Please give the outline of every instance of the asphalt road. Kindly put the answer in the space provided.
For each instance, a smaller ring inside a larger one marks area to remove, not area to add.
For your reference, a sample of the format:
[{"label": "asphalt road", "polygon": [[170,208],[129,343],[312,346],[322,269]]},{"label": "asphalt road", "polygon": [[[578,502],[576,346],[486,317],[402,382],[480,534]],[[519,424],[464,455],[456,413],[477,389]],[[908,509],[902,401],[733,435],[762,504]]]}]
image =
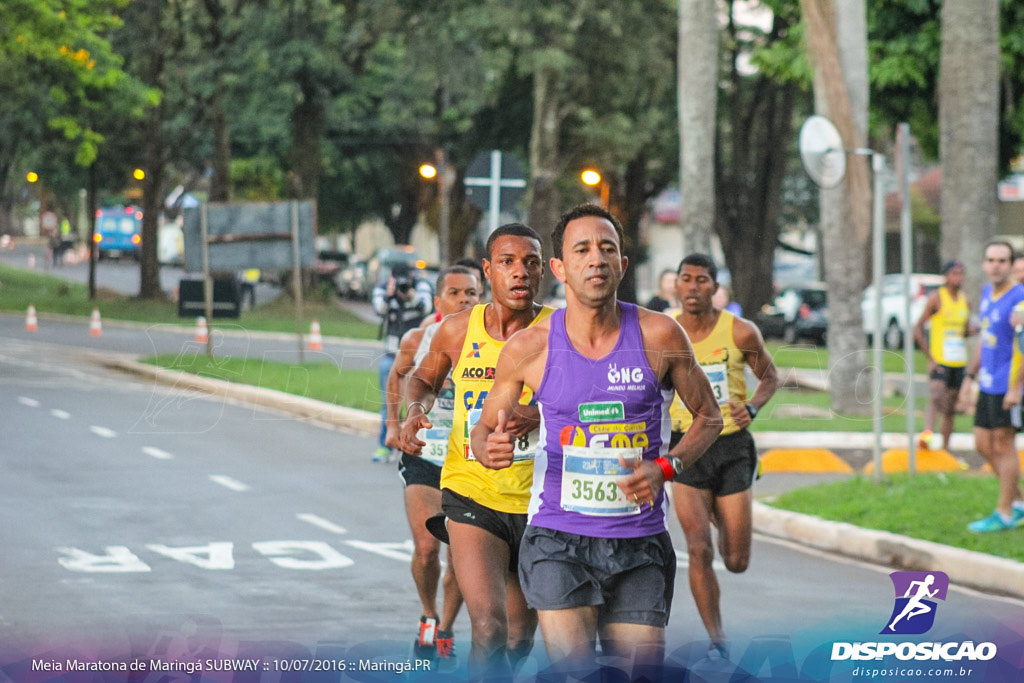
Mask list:
[{"label": "asphalt road", "polygon": [[[254,657],[260,661],[258,673],[233,672],[241,680],[346,680],[337,663],[366,659],[395,664],[411,662],[410,646],[419,610],[408,568],[411,544],[395,465],[370,462],[374,440],[287,415],[116,374],[95,364],[96,354],[142,355],[192,345],[189,329],[105,325],[103,336],[90,337],[85,321],[43,320],[39,332],[26,333],[22,316],[0,316],[0,558],[0,680],[24,681],[35,662],[149,660],[178,661]],[[812,680],[848,679],[855,662],[828,662],[832,642],[876,640],[893,607],[894,591],[887,570],[757,536],[750,570],[735,576],[718,567],[725,623],[733,644],[733,662],[766,679],[792,677],[798,670]],[[994,641],[1012,658],[1024,632],[1024,603],[951,586],[927,639]],[[668,639],[670,661],[700,670],[707,643],[687,586],[685,547],[676,520],[669,520],[680,563]],[[344,367],[372,366],[375,348],[338,345]],[[248,353],[288,352],[286,340],[234,338]],[[309,667],[320,661],[333,661],[334,670],[298,678],[280,667]],[[457,651],[468,652],[468,620],[463,613],[456,625]],[[524,678],[547,665],[540,648],[524,665]],[[800,477],[772,478],[756,488],[800,485]],[[395,680],[395,675],[363,672],[357,680]],[[150,669],[144,680],[174,680]]]},{"label": "asphalt road", "polygon": [[[318,656],[371,657],[394,662],[406,661],[419,607],[408,571],[410,543],[395,465],[370,463],[373,440],[291,417],[133,379],[100,368],[80,349],[13,337],[0,328],[0,408],[5,432],[0,451],[0,640],[0,667],[48,653],[62,661],[69,651],[97,659],[130,655],[141,657],[289,657],[311,662]],[[833,639],[873,640],[891,611],[894,591],[885,570],[758,538],[750,571],[737,577],[719,569],[725,618],[738,663],[772,653],[766,671],[788,659],[807,667]],[[1021,622],[1022,603],[954,589],[942,606],[941,636],[997,639],[1007,623]],[[674,661],[696,665],[707,645],[688,590],[681,533],[671,521],[680,564],[668,644]],[[458,650],[468,651],[468,622],[464,614],[456,625]],[[540,653],[527,663],[527,672],[546,666]]]}]

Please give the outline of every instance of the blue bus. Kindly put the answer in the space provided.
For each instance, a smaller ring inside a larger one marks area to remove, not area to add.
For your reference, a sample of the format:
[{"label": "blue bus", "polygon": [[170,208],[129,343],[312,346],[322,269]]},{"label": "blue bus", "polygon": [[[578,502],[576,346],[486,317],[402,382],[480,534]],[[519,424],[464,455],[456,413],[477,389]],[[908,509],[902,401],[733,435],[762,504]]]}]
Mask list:
[{"label": "blue bus", "polygon": [[123,256],[129,256],[138,260],[140,255],[142,220],[143,214],[141,210],[133,206],[114,206],[97,209],[95,232],[93,237],[97,253],[97,259],[110,258],[119,258]]}]

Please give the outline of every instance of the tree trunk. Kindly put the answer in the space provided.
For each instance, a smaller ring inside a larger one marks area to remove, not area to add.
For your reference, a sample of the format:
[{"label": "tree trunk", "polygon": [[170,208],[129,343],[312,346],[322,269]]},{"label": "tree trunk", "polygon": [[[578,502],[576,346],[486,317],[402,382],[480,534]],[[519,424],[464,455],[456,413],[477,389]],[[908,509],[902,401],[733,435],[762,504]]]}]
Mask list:
[{"label": "tree trunk", "polygon": [[139,298],[144,299],[164,299],[159,277],[158,246],[159,219],[162,207],[161,196],[163,170],[162,105],[150,110],[147,119],[144,151],[146,174],[143,183],[143,213],[140,258],[140,287]]},{"label": "tree trunk", "polygon": [[212,97],[211,108],[211,122],[214,139],[213,176],[211,180],[210,195],[209,200],[215,202],[227,202],[231,199],[230,180],[230,166],[231,158],[229,125],[224,106],[224,97],[218,92]]},{"label": "tree trunk", "polygon": [[942,168],[941,251],[942,259],[961,258],[967,262],[965,289],[973,298],[979,294],[984,278],[980,269],[981,249],[997,232],[997,197],[994,189],[998,178],[999,75],[1000,69],[999,32],[999,0],[945,0],[942,9],[942,41],[940,63],[940,152]]},{"label": "tree trunk", "polygon": [[321,169],[320,156],[320,142],[325,120],[324,103],[316,91],[316,85],[305,83],[300,85],[302,95],[292,112],[292,133],[290,194],[293,199],[314,199],[318,198],[319,178]]},{"label": "tree trunk", "polygon": [[[861,155],[848,155],[846,177],[839,187],[821,192],[821,217],[826,264],[825,277],[829,294],[829,324],[828,347],[831,363],[828,374],[832,407],[839,414],[868,415],[872,400],[882,399],[858,388],[858,381],[866,376],[865,336],[862,331],[860,304],[864,287],[871,228],[871,187],[867,158]],[[808,49],[815,68],[815,91],[817,109],[832,118],[847,149],[865,146],[867,127],[867,56],[864,0],[843,0],[834,7],[832,0],[800,0],[806,23]]]},{"label": "tree trunk", "polygon": [[713,0],[679,0],[679,44],[678,49],[681,193],[682,197],[681,227],[686,241],[684,247],[688,251],[710,252],[711,237],[715,224],[715,192],[714,181],[718,62],[718,32],[717,3]]},{"label": "tree trunk", "polygon": [[[741,75],[735,65],[737,61],[735,53],[728,61],[734,65],[730,74],[731,86],[723,96],[723,104],[729,117],[728,147],[722,148],[724,141],[720,138],[716,167],[716,229],[732,279],[733,299],[738,302],[749,317],[773,296],[773,267],[775,248],[778,238],[781,188],[786,169],[787,154],[793,135],[792,116],[798,90],[793,84],[779,84],[768,78]],[[772,33],[778,33],[789,29],[778,16]],[[737,40],[729,39],[729,45],[737,44]],[[736,29],[730,21],[730,32]]]},{"label": "tree trunk", "polygon": [[555,281],[546,260],[555,255],[551,241],[551,233],[561,214],[561,198],[557,183],[562,170],[559,139],[563,115],[557,87],[557,75],[545,67],[539,67],[534,73],[534,85],[533,120],[530,142],[530,182],[528,200],[528,215],[529,225],[539,232],[542,238],[542,253],[545,264],[545,272],[539,295],[542,301],[547,298]]},{"label": "tree trunk", "polygon": [[[164,297],[160,285],[157,243],[159,218],[162,207],[161,189],[163,172],[163,106],[159,105],[148,110],[145,126],[146,132],[143,144],[144,171],[142,203],[143,213],[140,253],[140,282],[139,299],[160,299]],[[146,82],[153,87],[163,89],[166,52],[165,38],[158,29],[162,24],[163,3],[153,1],[148,8],[148,23],[155,33],[152,37],[147,65]]]}]

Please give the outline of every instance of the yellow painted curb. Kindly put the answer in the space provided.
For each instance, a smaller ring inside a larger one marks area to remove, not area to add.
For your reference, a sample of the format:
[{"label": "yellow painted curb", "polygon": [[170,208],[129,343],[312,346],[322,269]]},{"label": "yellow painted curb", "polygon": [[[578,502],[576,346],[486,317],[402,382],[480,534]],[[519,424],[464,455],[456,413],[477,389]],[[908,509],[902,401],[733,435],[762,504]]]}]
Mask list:
[{"label": "yellow painted curb", "polygon": [[772,449],[765,452],[760,458],[761,468],[765,472],[839,473],[853,473],[852,467],[830,450],[822,449]]},{"label": "yellow painted curb", "polygon": [[[978,468],[983,472],[991,473],[992,471],[991,465],[987,463]],[[1018,451],[1018,455],[1020,459],[1021,467],[1021,471],[1024,472],[1024,451]]]},{"label": "yellow painted curb", "polygon": [[[919,472],[944,472],[967,470],[966,463],[944,450],[916,450],[915,470]],[[907,449],[890,449],[882,452],[882,472],[887,473],[908,472],[909,455]],[[865,474],[874,473],[874,462],[869,462],[864,469]]]}]

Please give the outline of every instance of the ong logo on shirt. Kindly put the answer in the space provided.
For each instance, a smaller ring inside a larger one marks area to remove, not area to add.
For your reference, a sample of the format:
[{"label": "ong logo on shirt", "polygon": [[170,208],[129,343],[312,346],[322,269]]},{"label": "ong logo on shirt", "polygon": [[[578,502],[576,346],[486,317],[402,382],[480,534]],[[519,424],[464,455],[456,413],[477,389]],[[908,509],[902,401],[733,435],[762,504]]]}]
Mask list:
[{"label": "ong logo on shirt", "polygon": [[609,384],[616,385],[622,383],[631,383],[635,384],[640,383],[643,379],[643,369],[639,367],[624,367],[619,369],[617,363],[611,363],[608,368],[607,377]]}]

